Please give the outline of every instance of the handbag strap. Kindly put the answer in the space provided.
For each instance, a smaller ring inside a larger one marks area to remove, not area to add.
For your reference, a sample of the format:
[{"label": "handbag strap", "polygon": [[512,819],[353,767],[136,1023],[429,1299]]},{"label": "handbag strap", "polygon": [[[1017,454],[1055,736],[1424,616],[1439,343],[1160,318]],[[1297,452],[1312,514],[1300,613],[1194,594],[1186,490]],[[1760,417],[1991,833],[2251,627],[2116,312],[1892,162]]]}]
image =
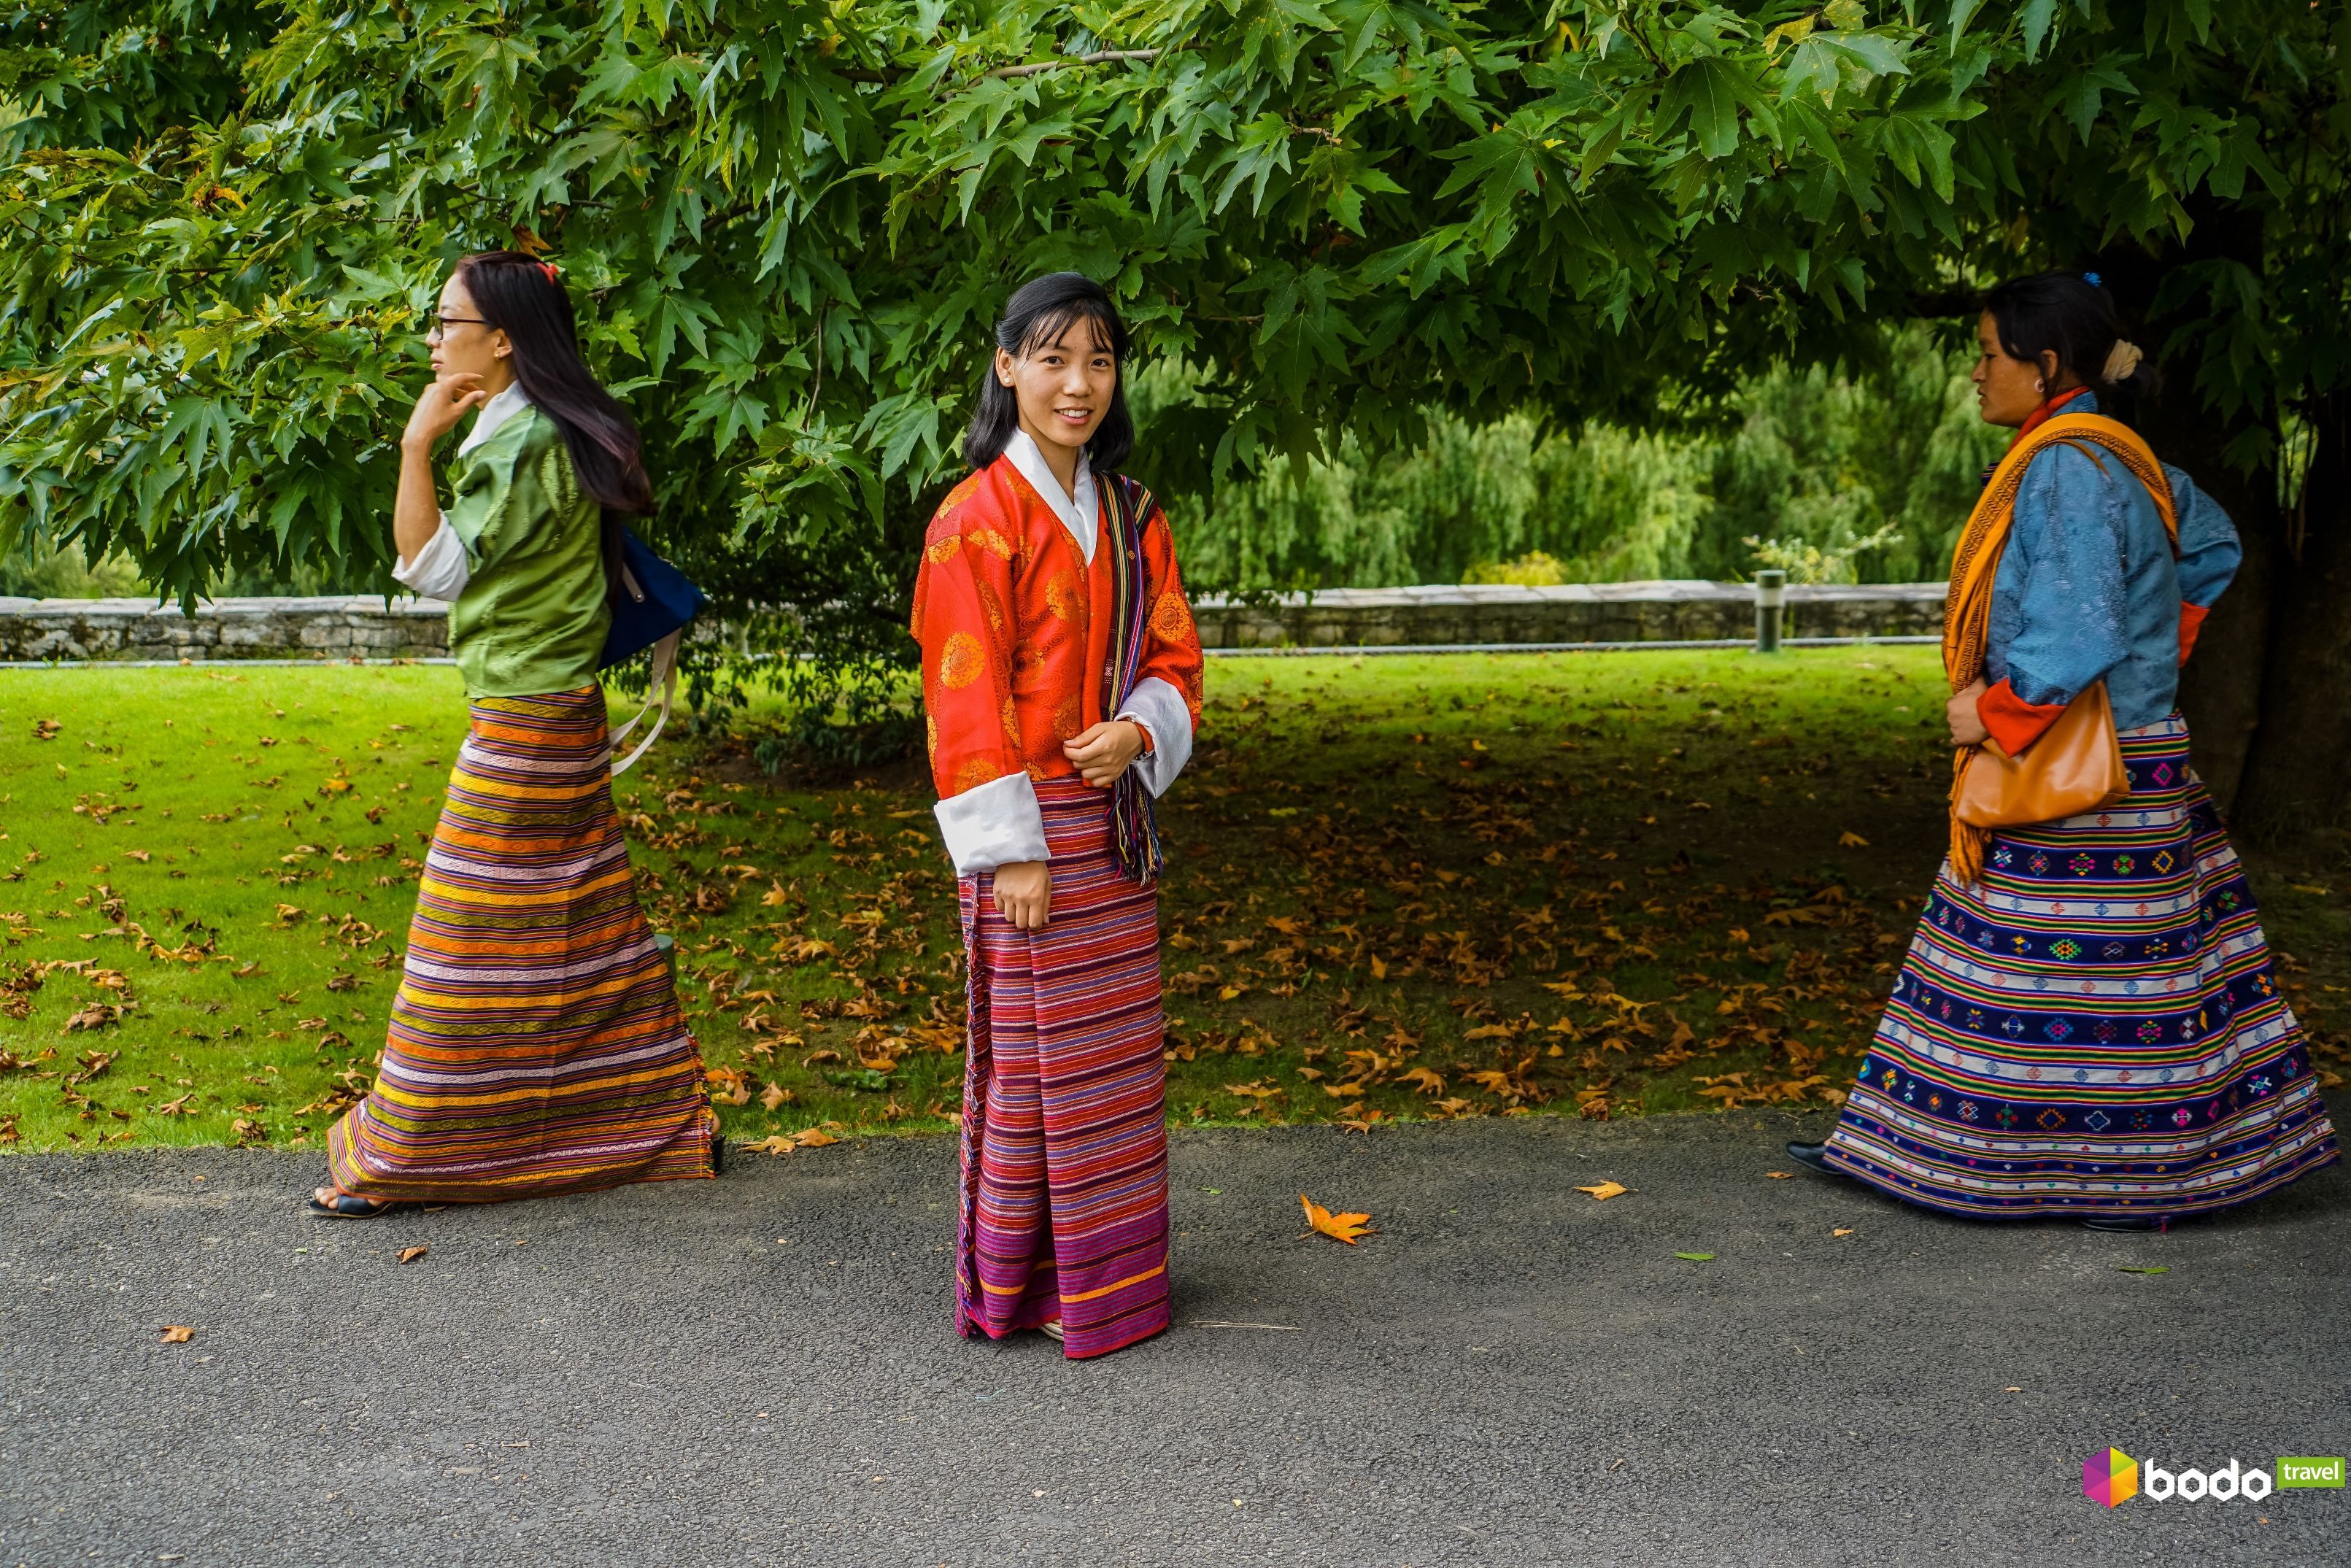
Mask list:
[{"label": "handbag strap", "polygon": [[653,645],[652,668],[646,704],[611,737],[611,745],[616,752],[635,728],[657,706],[660,711],[651,729],[627,756],[612,767],[611,774],[615,779],[632,766],[657,739],[671,715],[674,704],[677,660],[684,628],[668,633]]}]

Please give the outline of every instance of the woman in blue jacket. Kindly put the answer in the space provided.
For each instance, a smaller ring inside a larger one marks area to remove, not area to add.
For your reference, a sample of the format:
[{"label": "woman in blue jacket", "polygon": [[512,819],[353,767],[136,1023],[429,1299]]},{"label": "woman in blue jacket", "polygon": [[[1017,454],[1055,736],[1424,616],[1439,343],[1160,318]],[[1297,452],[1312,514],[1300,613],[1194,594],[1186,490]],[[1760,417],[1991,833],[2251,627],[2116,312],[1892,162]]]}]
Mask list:
[{"label": "woman in blue jacket", "polygon": [[2178,671],[2241,556],[2234,528],[2218,506],[2113,417],[2153,382],[2095,278],[2051,272],[1994,289],[1979,323],[1983,353],[1974,376],[1984,420],[2019,431],[1961,538],[1945,632],[1953,744],[2025,757],[2074,703],[2103,684],[2131,783],[2127,799],[2065,820],[1987,831],[1953,820],[1952,847],[1844,1110],[1824,1145],[1790,1145],[1797,1160],[1930,1207],[1982,1218],[2073,1216],[2100,1228],[2162,1228],[2172,1218],[2225,1208],[2273,1190],[2339,1157],[2304,1038],[2280,989],[2250,890],[2207,792],[2189,768],[2188,730],[2175,706]]}]

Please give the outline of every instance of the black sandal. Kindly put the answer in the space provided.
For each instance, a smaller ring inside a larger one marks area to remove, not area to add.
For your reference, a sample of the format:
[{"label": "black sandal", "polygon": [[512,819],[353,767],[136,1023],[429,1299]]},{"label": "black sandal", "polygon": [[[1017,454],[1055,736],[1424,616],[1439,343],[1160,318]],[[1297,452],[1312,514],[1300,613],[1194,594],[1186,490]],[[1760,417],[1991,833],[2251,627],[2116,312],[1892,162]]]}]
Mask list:
[{"label": "black sandal", "polygon": [[1827,1147],[1825,1144],[1806,1144],[1791,1140],[1785,1146],[1788,1155],[1796,1162],[1823,1175],[1842,1179],[1850,1179],[1847,1173],[1830,1164],[1826,1157]]},{"label": "black sandal", "polygon": [[307,1200],[306,1208],[311,1215],[323,1218],[359,1219],[381,1217],[404,1206],[397,1200],[372,1200],[355,1195],[339,1193],[331,1204],[322,1204],[314,1194]]}]

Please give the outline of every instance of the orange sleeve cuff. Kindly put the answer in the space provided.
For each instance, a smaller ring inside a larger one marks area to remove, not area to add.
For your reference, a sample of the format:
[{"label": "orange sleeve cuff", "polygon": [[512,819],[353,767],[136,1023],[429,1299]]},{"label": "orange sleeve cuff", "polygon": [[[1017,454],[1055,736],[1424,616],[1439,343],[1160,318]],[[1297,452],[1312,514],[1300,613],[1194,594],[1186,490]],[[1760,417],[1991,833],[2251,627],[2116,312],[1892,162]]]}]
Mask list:
[{"label": "orange sleeve cuff", "polygon": [[2180,610],[2179,661],[2182,666],[2189,661],[2203,623],[2210,613],[2210,607],[2183,602]]},{"label": "orange sleeve cuff", "polygon": [[2009,680],[2004,679],[1986,690],[1977,702],[1978,716],[1989,732],[2009,757],[2018,756],[2038,739],[2065,711],[2064,704],[2037,705],[2023,701],[2014,691]]}]

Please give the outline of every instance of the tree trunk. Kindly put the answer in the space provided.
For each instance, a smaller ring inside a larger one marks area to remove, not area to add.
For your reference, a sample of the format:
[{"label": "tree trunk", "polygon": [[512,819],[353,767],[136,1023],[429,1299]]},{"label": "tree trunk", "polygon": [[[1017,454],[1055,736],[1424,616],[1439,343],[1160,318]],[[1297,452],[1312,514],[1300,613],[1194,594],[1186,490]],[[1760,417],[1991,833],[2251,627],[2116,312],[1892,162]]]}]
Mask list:
[{"label": "tree trunk", "polygon": [[2264,249],[2261,215],[2206,194],[2189,199],[2193,225],[2185,240],[2154,254],[2132,246],[2111,249],[2097,264],[2132,335],[2167,373],[2168,391],[2138,410],[2136,423],[2159,458],[2181,468],[2228,513],[2237,527],[2246,552],[2239,572],[2201,631],[2194,657],[2182,674],[2179,702],[2191,730],[2193,764],[2223,810],[2231,810],[2241,790],[2264,717],[2264,687],[2275,619],[2278,549],[2283,535],[2273,462],[2248,473],[2231,465],[2224,455],[2231,442],[2259,423],[2243,411],[2227,419],[2206,408],[2196,386],[2196,365],[2183,355],[2166,354],[2177,334],[2199,334],[2207,300],[2192,300],[2186,310],[2153,315],[2152,308],[2167,275],[2194,262],[2227,259],[2259,268]]},{"label": "tree trunk", "polygon": [[2224,812],[2232,810],[2260,723],[2275,597],[2275,565],[2282,531],[2274,467],[2266,464],[2250,475],[2228,464],[2221,453],[2249,420],[2223,421],[2200,408],[2186,367],[2178,367],[2169,393],[2139,411],[2138,427],[2159,458],[2184,470],[2235,522],[2245,553],[2238,573],[2216,605],[2199,634],[2194,655],[2181,674],[2179,703],[2190,728],[2193,763]]},{"label": "tree trunk", "polygon": [[2351,692],[2351,398],[2338,393],[2322,401],[2310,415],[2315,436],[2294,526],[2284,533],[2278,553],[2259,722],[2232,810],[2232,826],[2251,842],[2276,845],[2340,827],[2351,800],[2351,722],[2346,722],[2346,692]]},{"label": "tree trunk", "polygon": [[2205,623],[2190,662],[2181,673],[2179,703],[2190,728],[2193,764],[2224,813],[2233,811],[2262,716],[2262,690],[2272,619],[2278,544],[2273,505],[2241,511],[2217,492],[2215,497],[2238,522],[2245,554],[2237,575]]}]

